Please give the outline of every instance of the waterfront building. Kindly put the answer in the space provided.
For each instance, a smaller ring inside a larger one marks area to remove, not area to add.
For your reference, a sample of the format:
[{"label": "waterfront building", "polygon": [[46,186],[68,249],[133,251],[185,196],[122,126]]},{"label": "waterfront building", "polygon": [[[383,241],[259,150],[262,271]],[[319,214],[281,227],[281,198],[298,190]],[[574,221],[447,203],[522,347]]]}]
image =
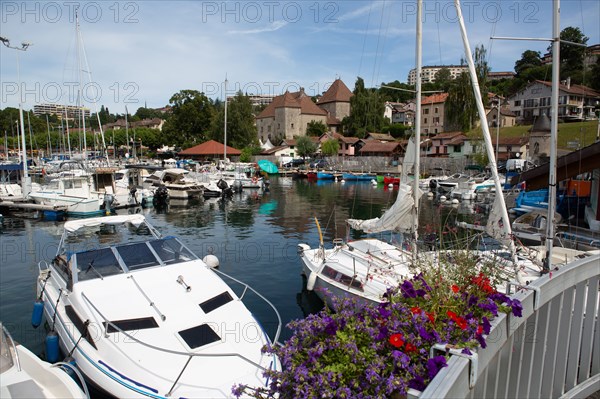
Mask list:
[{"label": "waterfront building", "polygon": [[[423,66],[422,69],[422,76],[421,74],[422,83],[431,83],[435,82],[437,73],[442,69],[449,69],[452,79],[457,79],[455,78],[464,72],[468,72],[468,67],[465,65],[434,65],[432,66]],[[416,69],[414,68],[409,71],[408,78],[408,85],[415,85],[417,77],[416,76]]]}]

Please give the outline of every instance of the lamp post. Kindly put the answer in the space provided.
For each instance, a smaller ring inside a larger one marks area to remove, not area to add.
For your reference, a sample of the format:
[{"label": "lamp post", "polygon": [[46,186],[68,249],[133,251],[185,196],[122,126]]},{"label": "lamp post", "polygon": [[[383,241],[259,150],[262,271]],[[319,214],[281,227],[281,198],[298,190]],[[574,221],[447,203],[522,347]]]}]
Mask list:
[{"label": "lamp post", "polygon": [[[20,126],[22,149],[23,174],[22,187],[23,198],[27,197],[31,191],[31,179],[28,174],[26,152],[25,135],[22,102],[22,95],[20,75],[19,59],[18,52],[16,58],[17,64],[17,70],[19,90],[19,110]],[[21,42],[21,47],[11,46],[9,38],[1,37],[0,38],[1,43],[8,48],[22,51],[26,51],[31,44],[26,42]]]}]

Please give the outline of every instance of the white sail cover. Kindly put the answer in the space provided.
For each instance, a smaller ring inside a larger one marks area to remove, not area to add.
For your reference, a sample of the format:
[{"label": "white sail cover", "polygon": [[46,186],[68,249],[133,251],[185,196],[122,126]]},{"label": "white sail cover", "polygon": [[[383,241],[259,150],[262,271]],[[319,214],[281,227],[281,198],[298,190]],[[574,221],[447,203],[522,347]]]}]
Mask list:
[{"label": "white sail cover", "polygon": [[405,184],[408,183],[408,175],[413,172],[414,167],[416,160],[417,153],[415,143],[415,139],[413,135],[409,140],[408,145],[407,143],[406,149],[405,156],[402,163],[402,170],[401,177],[400,181]]},{"label": "white sail cover", "polygon": [[[347,219],[346,222],[354,229],[363,231],[367,233],[375,233],[385,231],[396,231],[409,232],[412,227],[412,210],[414,205],[414,201],[412,193],[412,187],[401,183],[399,187],[398,195],[394,204],[388,209],[384,213],[380,218],[375,218],[366,220],[354,219]],[[422,196],[422,191],[418,190],[418,198]]]},{"label": "white sail cover", "polygon": [[499,199],[497,194],[492,207],[489,215],[485,230],[487,234],[501,242],[505,245],[508,245],[510,238],[510,226],[504,226],[502,219],[502,205]]}]

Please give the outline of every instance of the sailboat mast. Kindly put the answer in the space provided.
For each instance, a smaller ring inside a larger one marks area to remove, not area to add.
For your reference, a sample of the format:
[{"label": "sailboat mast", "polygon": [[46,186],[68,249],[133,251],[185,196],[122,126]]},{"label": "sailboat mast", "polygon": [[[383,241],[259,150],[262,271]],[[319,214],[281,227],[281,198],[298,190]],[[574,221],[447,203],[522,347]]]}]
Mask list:
[{"label": "sailboat mast", "polygon": [[414,198],[413,215],[413,226],[412,228],[414,237],[413,254],[416,260],[418,232],[419,202],[419,194],[420,159],[421,125],[421,87],[422,83],[421,79],[422,69],[422,0],[417,0],[416,32],[416,48],[415,52],[416,66],[416,77],[417,75],[416,86],[415,129],[414,144],[416,148],[416,152],[413,171],[414,175],[413,198]]},{"label": "sailboat mast", "polygon": [[126,139],[126,143],[127,153],[130,158],[131,156],[131,154],[129,150],[129,145],[128,126],[128,110],[126,105],[125,107],[125,111],[126,109],[125,116],[125,125]]},{"label": "sailboat mast", "polygon": [[85,114],[83,106],[83,102],[82,95],[83,97],[82,86],[83,82],[82,75],[82,70],[80,48],[80,30],[78,14],[78,10],[75,11],[76,23],[76,53],[78,69],[78,76],[79,80],[78,91],[78,101],[79,113],[81,117],[81,126],[83,134],[83,147],[82,152],[84,165],[87,169],[87,143],[85,123]]},{"label": "sailboat mast", "polygon": [[507,239],[510,251],[514,259],[516,254],[514,243],[511,236],[512,234],[510,222],[497,169],[497,165],[490,133],[486,118],[478,80],[473,59],[470,48],[460,4],[460,0],[455,0],[455,4],[464,47],[465,55],[467,61],[477,107],[480,117],[483,134],[484,142],[489,160],[496,193],[496,197],[501,211],[502,226]]},{"label": "sailboat mast", "polygon": [[225,102],[224,115],[224,162],[226,162],[227,158],[227,101],[227,84],[228,82],[227,77],[227,75],[224,84],[224,98]]},{"label": "sailboat mast", "polygon": [[554,215],[556,207],[556,175],[558,116],[559,83],[560,53],[560,0],[553,0],[552,57],[552,77],[551,100],[551,125],[550,148],[548,213],[547,219],[548,221],[546,229],[546,256],[544,260],[544,271],[548,272],[550,268],[552,256],[554,233],[555,235],[555,222]]}]

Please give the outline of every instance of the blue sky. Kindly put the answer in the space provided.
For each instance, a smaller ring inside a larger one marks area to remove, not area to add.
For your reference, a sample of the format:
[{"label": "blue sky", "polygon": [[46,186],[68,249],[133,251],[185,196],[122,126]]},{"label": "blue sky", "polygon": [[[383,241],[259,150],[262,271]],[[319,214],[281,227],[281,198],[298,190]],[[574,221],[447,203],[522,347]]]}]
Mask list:
[{"label": "blue sky", "polygon": [[[415,1],[250,1],[246,2],[196,1],[84,1],[28,2],[3,0],[0,4],[0,36],[10,39],[14,47],[25,41],[33,44],[25,53],[0,46],[1,84],[0,108],[18,105],[16,56],[18,52],[22,85],[25,90],[25,109],[44,102],[75,104],[80,69],[77,65],[74,14],[77,6],[87,62],[91,75],[81,73],[86,90],[85,104],[93,110],[103,104],[114,113],[134,112],[139,106],[158,107],[166,105],[172,95],[182,89],[203,90],[210,98],[223,98],[223,80],[228,77],[228,95],[240,89],[247,93],[277,94],[302,87],[311,95],[322,93],[336,77],[340,77],[352,91],[357,76],[361,76],[369,87],[395,80],[406,81],[409,70],[414,67],[415,25]],[[488,50],[488,62],[493,71],[510,71],[523,51],[530,49],[545,53],[548,42],[490,41],[490,36],[551,37],[552,5],[550,0],[512,1],[462,1],[471,47],[482,43]],[[424,0],[423,65],[458,64],[464,54],[453,2]],[[561,27],[578,26],[589,39],[588,44],[600,43],[600,0],[561,0]]]}]

